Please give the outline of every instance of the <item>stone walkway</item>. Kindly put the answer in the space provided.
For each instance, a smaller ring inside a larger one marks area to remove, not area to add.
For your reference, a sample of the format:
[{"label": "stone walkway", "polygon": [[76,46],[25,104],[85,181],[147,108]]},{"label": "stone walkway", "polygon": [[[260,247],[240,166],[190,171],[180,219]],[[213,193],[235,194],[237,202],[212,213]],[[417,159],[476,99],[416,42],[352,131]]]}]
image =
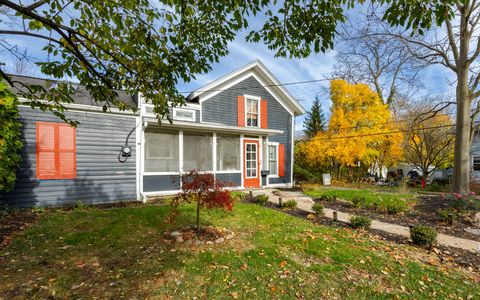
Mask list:
[{"label": "stone walkway", "polygon": [[[253,195],[264,194],[268,194],[270,203],[271,202],[278,204],[280,197],[285,201],[292,199],[297,202],[297,208],[309,212],[313,212],[311,208],[314,203],[312,199],[301,192],[285,191],[280,191],[273,189],[264,189],[260,190],[252,190]],[[438,233],[438,243],[445,246],[453,247],[476,252],[480,252],[480,242]],[[371,228],[374,229],[383,231],[392,234],[409,237],[409,228],[405,226],[382,222],[373,219]],[[337,211],[337,217],[339,221],[349,223],[350,214]],[[333,210],[325,207],[324,211],[327,218],[333,219]],[[279,192],[280,196],[277,196]]]}]

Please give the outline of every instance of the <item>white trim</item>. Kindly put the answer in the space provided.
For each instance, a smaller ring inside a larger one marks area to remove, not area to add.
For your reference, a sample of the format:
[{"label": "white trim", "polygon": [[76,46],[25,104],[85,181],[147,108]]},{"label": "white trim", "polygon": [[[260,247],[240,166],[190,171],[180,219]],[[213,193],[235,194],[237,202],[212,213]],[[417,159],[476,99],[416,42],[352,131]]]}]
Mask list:
[{"label": "white trim", "polygon": [[[260,60],[256,60],[198,89],[190,94],[186,99],[191,99],[207,93],[206,97],[199,100],[201,102],[219,93],[238,82],[234,77],[240,77],[243,74],[247,72],[252,73],[256,73],[261,77],[268,81],[266,85],[265,80],[258,80],[273,96],[277,95],[277,93],[273,93],[274,88],[284,96],[280,98],[287,99],[293,109],[287,109],[290,113],[297,115],[305,114],[305,110],[302,106],[281,84],[278,80],[265,66]],[[218,88],[222,85],[222,89]],[[210,91],[215,90],[215,93]],[[245,80],[244,78],[239,81]],[[272,88],[268,87],[269,84]]]},{"label": "white trim", "polygon": [[[281,130],[270,129],[266,129],[251,127],[241,127],[222,124],[216,123],[203,123],[185,122],[179,121],[172,124],[166,122],[162,122],[161,126],[165,128],[172,128],[179,129],[179,128],[195,130],[199,131],[208,130],[212,132],[217,132],[234,133],[238,134],[242,133],[244,134],[257,136],[260,135],[275,135],[285,133]],[[158,125],[158,119],[148,118],[146,120],[154,125]]]},{"label": "white trim", "polygon": [[287,183],[279,183],[275,184],[270,184],[266,187],[289,187],[291,186]]},{"label": "white trim", "polygon": [[[192,109],[180,108],[173,108],[173,118],[174,120],[185,121],[191,121],[195,122],[196,118],[196,110]],[[191,112],[192,114],[190,118],[186,117],[181,117],[177,116],[178,111],[179,112]]]},{"label": "white trim", "polygon": [[244,160],[245,158],[243,149],[244,147],[244,136],[242,133],[240,136],[240,160],[241,178],[241,187],[242,187],[246,186],[244,184]]},{"label": "white trim", "polygon": [[177,194],[181,192],[181,190],[169,190],[165,191],[158,191],[148,192],[144,192],[144,195],[148,197],[160,196],[169,195],[173,195]]},{"label": "white trim", "polygon": [[140,172],[139,170],[140,176],[140,194],[142,197],[142,201],[145,202],[147,197],[143,197],[144,193],[143,188],[143,178],[145,159],[145,150],[144,152],[145,146],[145,133],[146,129],[148,126],[148,122],[143,122],[143,117],[140,117],[142,124],[141,134],[140,149]]},{"label": "white trim", "polygon": [[[128,110],[122,111],[117,108],[108,108],[106,112],[103,112],[103,108],[98,106],[72,103],[62,104],[66,109],[67,107],[66,111],[86,111],[94,113],[107,114],[113,114],[122,115],[126,117],[135,117],[135,118],[139,116],[139,112],[134,113],[134,112]],[[27,107],[31,108],[31,105],[21,104],[24,103],[30,102],[32,101],[25,98],[18,97],[20,104],[17,106]],[[38,100],[38,102],[45,103],[51,103],[48,101],[42,100]]]},{"label": "white trim", "polygon": [[217,136],[216,132],[213,132],[212,141],[212,167],[213,171],[214,179],[216,179],[217,159]]},{"label": "white trim", "polygon": [[[259,178],[259,169],[258,165],[259,161],[259,145],[258,143],[254,143],[246,142],[244,145],[245,150],[245,154],[247,155],[247,151],[246,149],[248,145],[255,145],[255,155],[256,159],[255,162],[255,166],[256,176],[248,176],[248,170],[247,165],[245,168],[245,178],[250,179]],[[247,159],[246,155],[245,156],[245,166],[247,163]],[[253,151],[251,151],[249,152],[253,153]],[[251,167],[250,170],[253,170]]]},{"label": "white trim", "polygon": [[292,116],[291,127],[292,128],[291,133],[291,146],[290,153],[291,151],[290,170],[291,168],[290,177],[290,186],[294,187],[293,186],[293,174],[294,156],[295,138],[294,133],[295,135],[294,129],[295,131],[295,116]]},{"label": "white trim", "polygon": [[[278,176],[279,164],[279,142],[268,142],[267,140],[267,147],[274,146],[276,147],[276,170],[277,174],[274,175],[270,174],[266,176],[269,178],[280,178],[279,174]],[[269,153],[269,149],[267,149],[267,163],[268,169],[270,172],[270,164]]]},{"label": "white trim", "polygon": [[141,141],[142,129],[140,125],[141,125],[141,117],[136,118],[135,142],[135,148],[136,176],[136,196],[137,200],[143,200],[141,196],[140,184],[141,170]]},{"label": "white trim", "polygon": [[184,139],[183,130],[179,130],[179,167],[179,173],[183,173],[184,160],[183,159],[184,155],[183,150],[184,143],[183,145]]}]

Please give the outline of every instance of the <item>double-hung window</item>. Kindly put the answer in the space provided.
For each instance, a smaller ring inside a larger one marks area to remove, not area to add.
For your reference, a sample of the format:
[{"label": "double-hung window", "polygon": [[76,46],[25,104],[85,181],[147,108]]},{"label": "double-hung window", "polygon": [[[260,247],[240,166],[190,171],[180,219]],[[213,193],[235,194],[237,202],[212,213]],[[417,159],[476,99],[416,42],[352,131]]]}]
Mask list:
[{"label": "double-hung window", "polygon": [[246,100],[246,121],[247,127],[258,127],[259,125],[259,99],[258,99],[247,97]]},{"label": "double-hung window", "polygon": [[271,175],[278,176],[278,146],[275,144],[270,144],[268,147],[268,162],[269,174]]},{"label": "double-hung window", "polygon": [[473,159],[473,170],[476,171],[480,171],[480,156],[474,156]]}]

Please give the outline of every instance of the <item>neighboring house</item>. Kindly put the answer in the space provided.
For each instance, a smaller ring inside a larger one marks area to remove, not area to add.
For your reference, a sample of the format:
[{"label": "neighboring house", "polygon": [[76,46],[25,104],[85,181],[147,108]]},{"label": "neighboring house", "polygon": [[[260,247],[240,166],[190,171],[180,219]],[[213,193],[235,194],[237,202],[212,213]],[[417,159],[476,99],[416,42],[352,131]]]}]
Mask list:
[{"label": "neighboring house", "polygon": [[472,183],[479,184],[480,184],[480,131],[477,129],[474,134],[470,148],[470,153],[471,173]]},{"label": "neighboring house", "polygon": [[[51,113],[38,111],[25,106],[20,106],[21,121],[23,125],[22,138],[24,145],[22,153],[22,164],[17,174],[18,178],[14,191],[0,198],[15,206],[47,206],[73,204],[79,201],[86,203],[113,202],[132,199],[143,200],[150,196],[178,193],[181,187],[181,174],[194,169],[213,173],[217,179],[230,182],[233,188],[287,187],[293,184],[293,171],[294,118],[304,113],[304,109],[267,69],[261,62],[257,60],[198,89],[186,97],[186,106],[172,109],[173,125],[165,120],[160,125],[154,115],[152,105],[144,103],[142,97],[131,97],[119,91],[120,101],[139,108],[138,113],[123,112],[113,108],[106,113],[102,112],[103,103],[95,103],[80,85],[74,97],[75,104],[68,105],[67,116],[80,122],[77,128],[71,128]],[[117,156],[128,135],[133,130],[129,143],[133,151],[125,163],[120,163]],[[17,76],[17,80],[46,82],[44,80]]]}]

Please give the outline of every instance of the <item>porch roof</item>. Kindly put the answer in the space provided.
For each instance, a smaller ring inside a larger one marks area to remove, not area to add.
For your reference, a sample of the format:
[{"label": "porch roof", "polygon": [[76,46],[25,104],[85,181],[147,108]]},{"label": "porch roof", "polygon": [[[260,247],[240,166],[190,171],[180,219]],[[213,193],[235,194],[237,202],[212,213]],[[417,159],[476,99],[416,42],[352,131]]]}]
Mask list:
[{"label": "porch roof", "polygon": [[158,120],[153,118],[145,118],[145,120],[148,124],[150,126],[154,125],[165,128],[171,128],[186,129],[200,131],[218,132],[229,133],[245,134],[256,135],[266,135],[268,136],[282,134],[283,132],[282,130],[268,129],[247,127],[243,127],[233,126],[216,123],[198,123],[179,121],[174,121],[173,125],[167,121],[163,121],[159,126]]}]

